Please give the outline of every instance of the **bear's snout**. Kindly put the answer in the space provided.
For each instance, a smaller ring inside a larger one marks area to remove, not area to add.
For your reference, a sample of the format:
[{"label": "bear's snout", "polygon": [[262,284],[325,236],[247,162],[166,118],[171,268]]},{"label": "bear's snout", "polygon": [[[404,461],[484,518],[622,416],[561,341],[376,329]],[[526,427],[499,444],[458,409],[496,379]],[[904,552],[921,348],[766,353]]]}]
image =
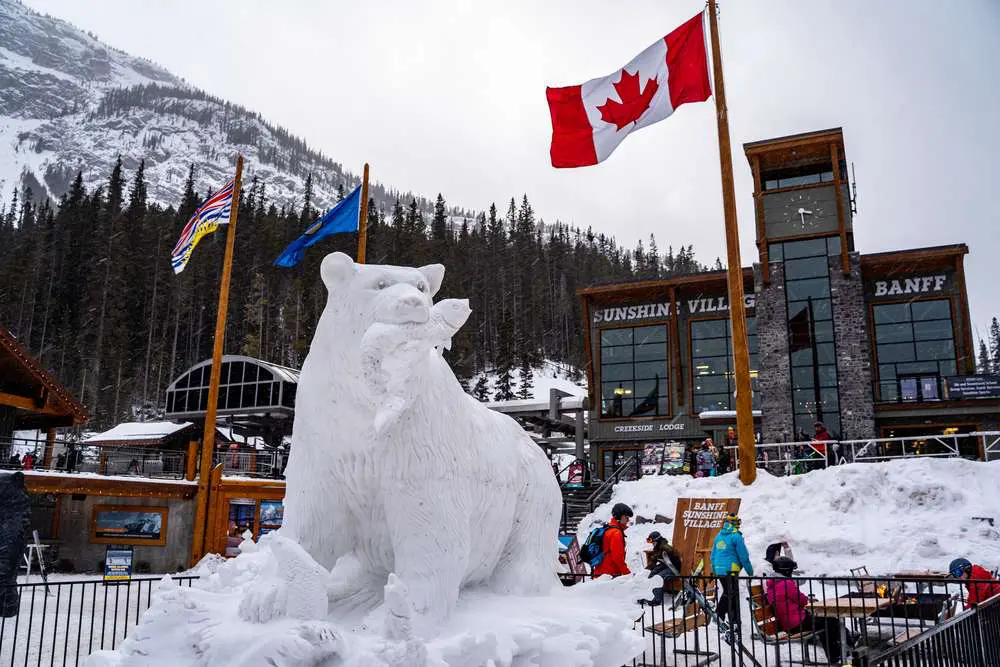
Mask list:
[{"label": "bear's snout", "polygon": [[376,309],[376,320],[385,324],[426,323],[430,315],[430,298],[418,291],[410,285],[395,285],[385,290],[380,296],[378,305]]}]

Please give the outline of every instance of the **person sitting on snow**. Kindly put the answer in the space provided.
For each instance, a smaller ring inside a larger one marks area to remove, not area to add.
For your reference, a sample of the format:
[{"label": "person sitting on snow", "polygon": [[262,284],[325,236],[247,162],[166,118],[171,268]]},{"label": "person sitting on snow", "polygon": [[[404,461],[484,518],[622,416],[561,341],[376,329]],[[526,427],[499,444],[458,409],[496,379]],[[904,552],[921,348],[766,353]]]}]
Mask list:
[{"label": "person sitting on snow", "polygon": [[953,577],[965,580],[968,593],[966,601],[967,606],[979,604],[992,597],[1000,595],[1000,582],[996,579],[984,568],[971,562],[965,558],[956,558],[949,564],[949,573]]},{"label": "person sitting on snow", "polygon": [[772,565],[779,578],[767,579],[765,590],[767,600],[773,609],[779,628],[789,634],[814,631],[821,633],[823,647],[831,664],[841,664],[842,650],[840,621],[833,617],[816,618],[807,611],[810,601],[791,577],[798,564],[789,557],[780,556],[774,559]]},{"label": "person sitting on snow", "polygon": [[663,578],[661,586],[653,588],[653,596],[651,600],[639,600],[640,605],[646,604],[653,606],[662,605],[664,597],[664,590],[674,581],[681,572],[681,559],[679,554],[664,536],[657,531],[652,531],[647,538],[647,543],[653,547],[649,552],[648,578],[659,576]]}]

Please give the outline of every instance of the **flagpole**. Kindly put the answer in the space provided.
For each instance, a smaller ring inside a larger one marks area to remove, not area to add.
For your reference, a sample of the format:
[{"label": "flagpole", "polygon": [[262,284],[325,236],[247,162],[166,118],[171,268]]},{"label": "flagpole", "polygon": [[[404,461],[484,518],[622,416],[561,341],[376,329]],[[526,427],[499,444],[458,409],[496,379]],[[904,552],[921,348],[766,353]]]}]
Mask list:
[{"label": "flagpole", "polygon": [[232,263],[241,187],[243,164],[243,156],[238,153],[232,204],[230,213],[219,298],[209,388],[203,432],[196,513],[192,549],[192,566],[207,552],[207,517],[209,486],[215,442],[216,420],[223,349],[228,306]]},{"label": "flagpole", "polygon": [[743,275],[740,251],[730,138],[719,37],[716,0],[708,0],[708,6],[714,80],[714,94],[716,106],[727,253],[728,287],[736,385],[737,434],[739,445],[739,477],[744,486],[752,484],[756,477],[756,446],[753,423],[747,328],[745,313]]},{"label": "flagpole", "polygon": [[362,264],[366,263],[368,196],[369,164],[365,162],[363,172],[359,220],[357,263]]}]

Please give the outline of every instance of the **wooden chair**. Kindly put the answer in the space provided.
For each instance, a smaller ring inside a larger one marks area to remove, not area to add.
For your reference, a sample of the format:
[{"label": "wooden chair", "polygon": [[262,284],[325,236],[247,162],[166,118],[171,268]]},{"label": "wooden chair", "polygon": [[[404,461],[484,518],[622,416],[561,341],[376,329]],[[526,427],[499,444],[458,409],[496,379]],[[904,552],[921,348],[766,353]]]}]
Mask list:
[{"label": "wooden chair", "polygon": [[[818,633],[812,632],[788,633],[780,629],[773,606],[768,602],[763,584],[750,584],[748,601],[749,600],[752,622],[752,635],[754,639],[774,648],[774,665],[781,667],[781,646],[788,646],[796,644],[802,645],[803,659],[794,661],[789,651],[786,655],[788,664],[815,665],[826,665],[831,663],[814,660],[810,660],[808,648],[810,644],[814,644],[818,638]],[[818,649],[814,645],[814,655]]]}]

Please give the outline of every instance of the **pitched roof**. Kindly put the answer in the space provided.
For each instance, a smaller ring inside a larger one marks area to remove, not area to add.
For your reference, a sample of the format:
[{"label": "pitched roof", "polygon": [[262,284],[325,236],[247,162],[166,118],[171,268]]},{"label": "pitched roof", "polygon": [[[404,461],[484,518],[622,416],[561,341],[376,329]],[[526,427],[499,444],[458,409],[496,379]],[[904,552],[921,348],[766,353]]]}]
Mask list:
[{"label": "pitched roof", "polygon": [[87,421],[88,415],[84,408],[56,378],[42,367],[7,329],[0,327],[0,402],[18,409],[15,428],[49,428],[78,425]]}]

